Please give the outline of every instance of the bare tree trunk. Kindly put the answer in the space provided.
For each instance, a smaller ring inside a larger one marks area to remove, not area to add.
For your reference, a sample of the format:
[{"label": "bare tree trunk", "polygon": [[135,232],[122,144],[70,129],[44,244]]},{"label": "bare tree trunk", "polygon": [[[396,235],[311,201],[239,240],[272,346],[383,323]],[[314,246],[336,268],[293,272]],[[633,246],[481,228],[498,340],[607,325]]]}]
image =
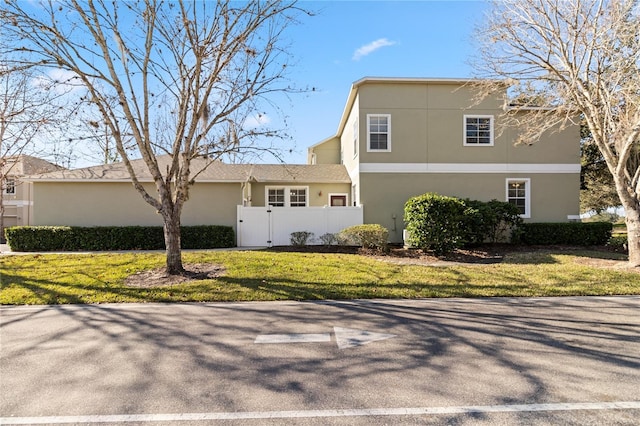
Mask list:
[{"label": "bare tree trunk", "polygon": [[168,274],[175,275],[182,274],[184,271],[181,254],[181,239],[180,216],[175,217],[170,214],[163,214],[163,226],[166,249],[166,270]]},{"label": "bare tree trunk", "polygon": [[[296,5],[296,0],[271,0],[244,2],[225,0],[198,2],[183,0],[168,2],[149,0],[127,3],[104,1],[80,2],[73,0],[44,1],[35,13],[30,6],[18,0],[0,0],[0,29],[3,39],[0,53],[9,52],[16,55],[16,66],[33,66],[48,71],[53,68],[69,72],[73,77],[59,84],[72,83],[72,87],[83,86],[86,92],[82,98],[89,100],[92,116],[100,114],[101,122],[91,118],[90,127],[98,128],[104,124],[108,142],[114,143],[136,190],[163,218],[168,274],[184,273],[180,250],[180,217],[183,205],[189,199],[189,187],[206,168],[217,160],[248,150],[270,151],[263,141],[286,136],[282,130],[244,124],[266,105],[266,112],[281,110],[270,97],[277,93],[298,92],[286,83],[289,54],[279,43],[284,42],[284,30],[303,10]],[[147,173],[152,176],[157,192],[148,192],[138,177]],[[130,161],[140,155],[146,166],[144,171],[136,170]],[[191,161],[199,158],[198,170],[191,174]]]},{"label": "bare tree trunk", "polygon": [[0,243],[6,243],[6,241],[4,231],[4,213],[5,215],[4,197],[1,188],[0,189]]},{"label": "bare tree trunk", "polygon": [[629,265],[635,267],[640,267],[640,211],[629,206],[625,206],[625,220],[627,229],[628,249],[628,257]]}]

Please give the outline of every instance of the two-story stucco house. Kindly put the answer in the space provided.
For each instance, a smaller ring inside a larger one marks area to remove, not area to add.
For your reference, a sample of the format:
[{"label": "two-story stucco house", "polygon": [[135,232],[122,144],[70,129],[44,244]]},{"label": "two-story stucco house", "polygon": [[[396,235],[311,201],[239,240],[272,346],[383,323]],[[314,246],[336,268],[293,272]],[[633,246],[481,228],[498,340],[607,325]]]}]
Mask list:
[{"label": "two-story stucco house", "polygon": [[[359,223],[378,223],[389,229],[391,242],[402,242],[404,204],[409,198],[427,192],[488,201],[494,199],[512,202],[520,207],[523,217],[530,222],[565,221],[579,218],[580,160],[578,126],[547,135],[545,139],[529,145],[515,146],[516,129],[501,129],[499,119],[504,110],[504,99],[498,96],[474,104],[473,87],[468,80],[438,79],[365,78],[353,83],[335,136],[309,147],[307,165],[213,164],[198,176],[183,214],[183,225],[215,224],[233,226],[240,246],[287,245],[292,231],[312,231],[317,236]],[[31,200],[30,223],[36,225],[162,225],[161,217],[135,192],[123,163],[43,174],[29,177]],[[138,159],[133,163],[140,179],[153,193],[151,177]],[[193,172],[201,167],[197,160],[192,167]]]},{"label": "two-story stucco house", "polygon": [[497,96],[476,103],[473,81],[445,79],[365,78],[353,83],[336,135],[309,148],[308,161],[312,164],[344,163],[352,182],[350,197],[351,203],[364,206],[364,223],[380,223],[389,229],[391,241],[401,241],[403,225],[403,208],[408,198],[428,192],[487,201],[494,199],[511,202],[519,206],[525,220],[535,222],[560,222],[579,218],[580,155],[579,146],[579,126],[548,133],[545,138],[528,145],[514,145],[517,129],[500,127],[500,115],[505,112],[505,98]]}]

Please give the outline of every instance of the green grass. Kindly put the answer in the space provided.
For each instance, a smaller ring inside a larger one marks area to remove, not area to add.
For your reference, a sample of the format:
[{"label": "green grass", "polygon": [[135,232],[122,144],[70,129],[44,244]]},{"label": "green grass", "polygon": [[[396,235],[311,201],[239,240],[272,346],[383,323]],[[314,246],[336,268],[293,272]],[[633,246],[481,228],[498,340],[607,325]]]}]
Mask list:
[{"label": "green grass", "polygon": [[6,256],[0,258],[0,304],[58,304],[75,303],[249,301],[373,298],[485,297],[500,296],[548,296],[640,294],[640,274],[587,266],[579,262],[580,258],[592,256],[597,252],[559,252],[515,253],[507,256],[501,264],[436,267],[394,264],[356,255],[271,252],[266,251],[223,251],[219,252],[191,252],[183,254],[184,263],[209,262],[223,265],[227,271],[223,277],[169,287],[133,288],[124,285],[125,278],[132,273],[162,266],[165,258],[161,253],[133,254],[37,255]]}]

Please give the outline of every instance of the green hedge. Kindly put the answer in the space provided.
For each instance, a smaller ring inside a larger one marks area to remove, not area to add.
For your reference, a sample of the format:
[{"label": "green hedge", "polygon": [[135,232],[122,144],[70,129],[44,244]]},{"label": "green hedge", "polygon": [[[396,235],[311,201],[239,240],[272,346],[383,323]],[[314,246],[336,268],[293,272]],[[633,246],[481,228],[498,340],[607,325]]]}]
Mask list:
[{"label": "green hedge", "polygon": [[409,245],[416,248],[431,250],[437,255],[448,253],[464,245],[467,232],[464,226],[466,206],[463,200],[455,197],[445,196],[435,193],[426,193],[422,195],[410,198],[406,203],[404,209],[404,219],[409,236]]},{"label": "green hedge", "polygon": [[[165,249],[163,229],[158,226],[100,227],[37,226],[19,226],[5,229],[5,234],[9,245],[13,251],[25,252],[44,251],[100,251],[123,250],[160,250]],[[225,226],[214,226],[204,225],[200,226],[181,226],[182,249],[204,249],[233,247],[235,243],[235,235],[232,227]]]},{"label": "green hedge", "polygon": [[565,223],[525,223],[521,225],[522,232],[520,236],[520,242],[531,245],[578,245],[582,246],[601,245],[605,245],[610,240],[613,226],[610,222],[569,222]]}]

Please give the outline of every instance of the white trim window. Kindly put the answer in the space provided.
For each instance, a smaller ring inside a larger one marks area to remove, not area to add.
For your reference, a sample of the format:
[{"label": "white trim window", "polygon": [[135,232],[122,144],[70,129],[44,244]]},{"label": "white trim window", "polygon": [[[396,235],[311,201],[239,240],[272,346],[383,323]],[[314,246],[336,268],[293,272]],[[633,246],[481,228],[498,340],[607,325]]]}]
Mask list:
[{"label": "white trim window", "polygon": [[290,207],[307,207],[307,188],[289,188],[289,203]]},{"label": "white trim window", "polygon": [[14,195],[16,192],[16,183],[15,179],[11,178],[6,178],[5,181],[4,189],[3,193],[10,195]]},{"label": "white trim window", "polygon": [[308,207],[308,187],[301,187],[297,186],[295,187],[265,187],[267,204],[273,207]]},{"label": "white trim window", "polygon": [[494,117],[491,115],[464,115],[464,146],[494,146]]},{"label": "white trim window", "polygon": [[529,178],[521,179],[510,178],[506,180],[506,201],[518,207],[521,217],[526,218],[531,218],[531,207],[530,203],[531,191],[531,182]]},{"label": "white trim window", "polygon": [[267,188],[267,204],[274,207],[285,207],[285,188]]},{"label": "white trim window", "polygon": [[367,114],[367,152],[391,152],[391,114]]}]

